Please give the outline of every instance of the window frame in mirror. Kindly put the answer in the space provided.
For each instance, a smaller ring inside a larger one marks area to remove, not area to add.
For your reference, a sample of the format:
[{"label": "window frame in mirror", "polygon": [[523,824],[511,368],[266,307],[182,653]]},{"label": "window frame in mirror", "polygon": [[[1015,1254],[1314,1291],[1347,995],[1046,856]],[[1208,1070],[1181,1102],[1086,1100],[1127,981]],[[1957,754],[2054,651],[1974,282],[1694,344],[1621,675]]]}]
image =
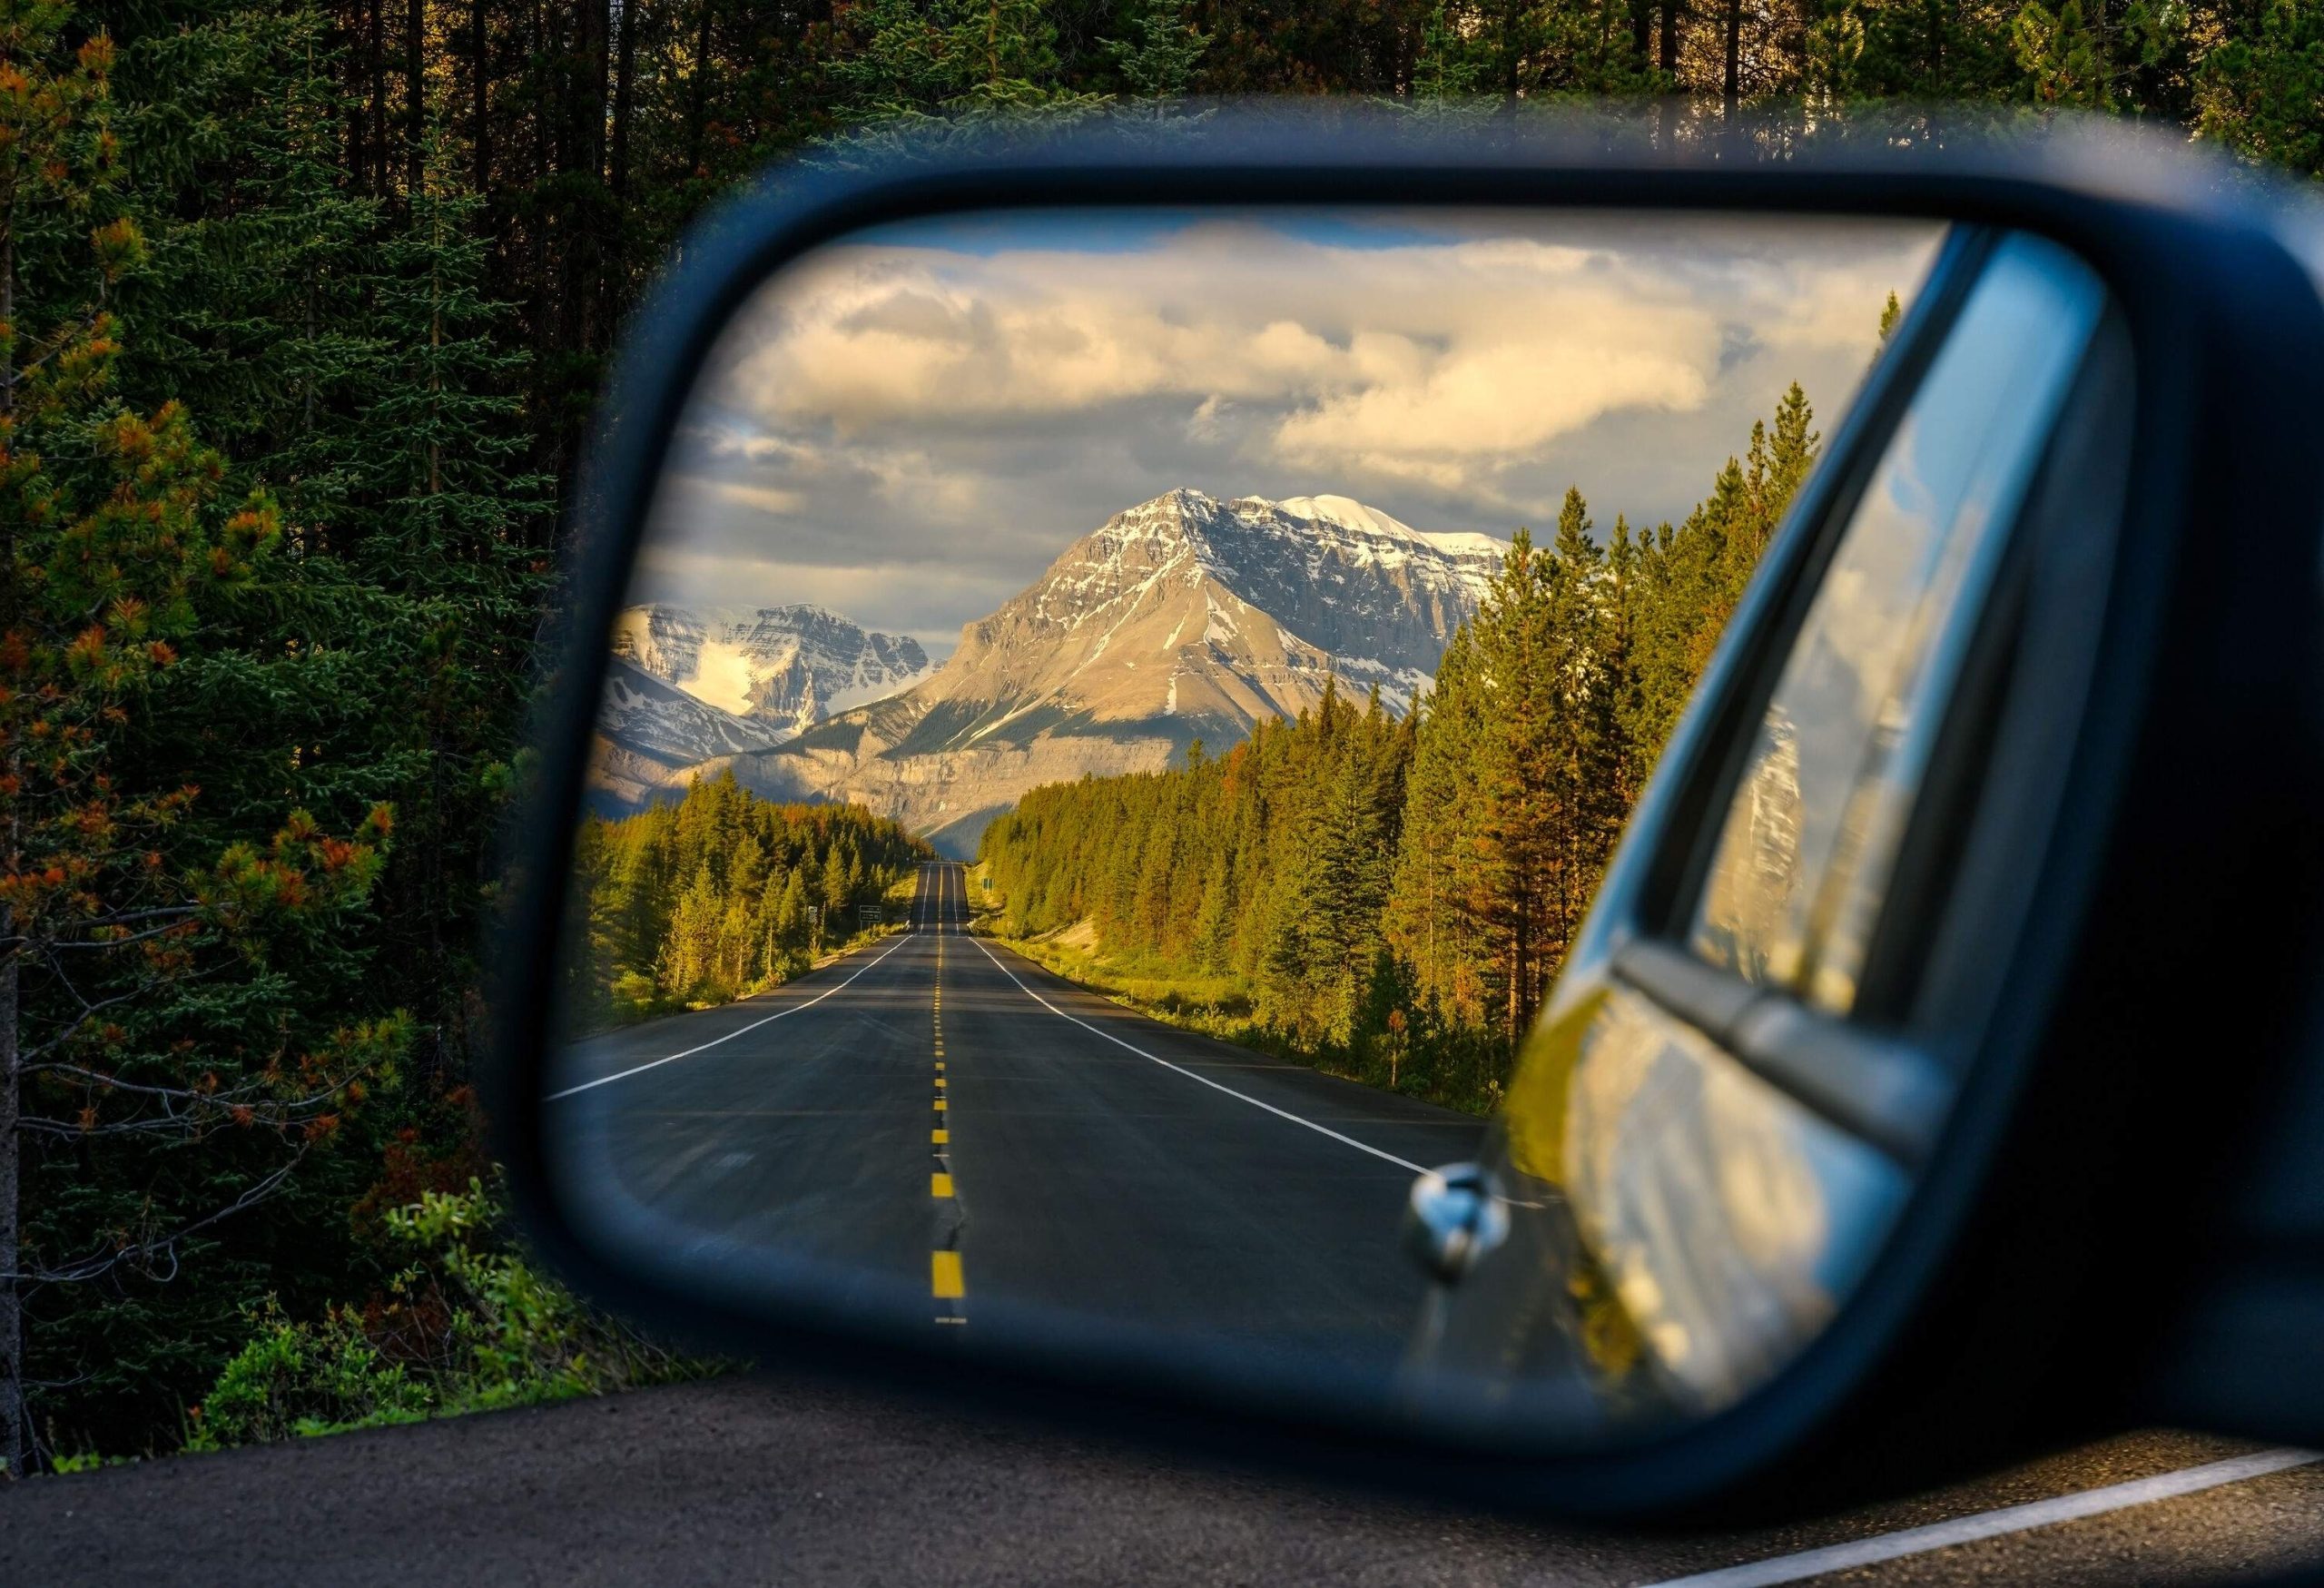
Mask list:
[{"label": "window frame in mirror", "polygon": [[[1988,767],[1963,758],[1980,731],[2031,719],[2070,720],[2080,713],[2101,615],[2045,576],[2041,677],[1991,678],[2026,616],[2016,608],[2037,560],[2050,568],[2070,557],[2075,579],[2102,583],[2111,565],[2126,467],[2109,467],[2101,512],[2067,526],[2042,522],[2044,492],[2063,448],[2125,453],[2129,370],[2120,320],[2102,299],[2035,442],[2030,469],[1998,535],[1997,563],[1985,591],[1971,596],[1960,676],[1937,705],[1936,742],[1890,861],[1865,967],[1866,991],[1846,1012],[1820,1008],[1802,987],[1758,981],[1708,960],[1690,939],[1758,730],[1863,498],[1929,371],[1925,355],[1894,404],[1797,514],[1797,532],[1810,542],[1787,607],[1769,621],[1748,678],[1738,682],[1709,740],[1673,778],[1693,781],[1678,797],[1702,814],[1640,860],[1651,879],[1613,961],[1613,974],[1709,1035],[1744,1064],[1915,1170],[1936,1149],[1947,1106],[1979,1044],[1994,976],[1954,972],[1940,1003],[1913,997],[1912,962],[1939,949],[1940,922],[1962,913],[1928,874],[1935,849],[1967,839],[1959,825],[2000,818],[1985,800],[1994,784]],[[1970,230],[1957,234],[1929,283],[1927,356],[1954,331],[2001,238]],[[2004,870],[2036,860],[2062,795],[2063,767],[2050,766],[2038,788],[2018,784],[2010,837],[1988,839],[1982,865]],[[2070,439],[2078,401],[2103,402],[2107,434]],[[1982,873],[1965,885],[1989,906],[2000,892]],[[2003,942],[2014,935],[1987,919],[1981,933]],[[1897,924],[1918,919],[1926,930],[1900,934]]]},{"label": "window frame in mirror", "polygon": [[[2020,1170],[2058,1101],[2027,1107],[2029,1068],[2056,1011],[2139,725],[2145,657],[2168,607],[2165,579],[2191,490],[2218,480],[2226,447],[2192,382],[2140,381],[2122,567],[2104,612],[2105,698],[2079,723],[2070,790],[2087,819],[2044,857],[2032,952],[2010,966],[1990,1092],[1964,1100],[1873,1277],[1777,1381],[1708,1421],[1581,1452],[1515,1429],[1432,1421],[1421,1408],[1219,1398],[1214,1364],[1188,1359],[1122,1364],[1061,1341],[970,1342],[953,1330],[909,1350],[642,1281],[596,1248],[555,1192],[536,1106],[547,1058],[542,999],[551,981],[583,765],[608,633],[692,377],[733,312],[777,268],[812,249],[882,222],[974,211],[1156,205],[1574,208],[1738,214],[1868,214],[2001,227],[2048,237],[2083,260],[2112,291],[2142,367],[2214,370],[2235,358],[2274,371],[2324,349],[2324,327],[2308,276],[2254,209],[2197,189],[2194,159],[2159,144],[2065,136],[2042,145],[1885,148],[1842,140],[1770,151],[1747,125],[1680,152],[1653,147],[1650,123],[1447,129],[1346,112],[1216,113],[1177,135],[1153,124],[981,137],[958,131],[846,170],[795,171],[726,205],[689,240],[632,325],[605,402],[565,569],[570,598],[535,733],[530,820],[514,824],[509,908],[490,955],[495,1061],[484,1077],[495,1141],[525,1230],[581,1292],[685,1338],[1016,1410],[1126,1425],[1216,1451],[1478,1498],[1604,1514],[1654,1509],[1746,1491],[1800,1495],[1800,1465],[1824,1442],[1913,1403],[1908,1381],[1926,1375],[1930,1297],[1956,1299],[1978,1271],[1961,1238],[1989,1188]],[[1797,508],[1774,538],[1665,759],[1675,769],[1705,753],[1799,587],[1823,512]],[[1867,427],[1903,399],[1934,344],[1925,299],[1827,443],[1829,458],[1860,457]],[[1649,785],[1622,846],[1685,821],[1702,780],[1664,774]],[[1634,933],[1643,866],[1620,893],[1601,896],[1573,952],[1602,954]],[[2263,337],[2228,286],[2277,311]],[[2271,478],[2250,488],[2292,499],[2293,485]],[[2033,1276],[2028,1296],[2073,1294]],[[2315,409],[2287,399],[2290,421]]]},{"label": "window frame in mirror", "polygon": [[[1787,683],[1813,618],[1863,520],[1860,512],[1929,387],[1926,366],[1803,509],[1796,531],[1810,542],[1790,601],[1768,628],[1717,737],[1661,777],[1699,782],[1697,824],[1638,833],[1624,865],[1671,878],[1669,897],[1647,896],[1603,965],[1582,962],[1557,991],[1557,1011],[1521,1057],[1508,1110],[1485,1159],[1521,1224],[1534,1207],[1571,1207],[1607,1274],[1605,1306],[1620,1307],[1643,1358],[1623,1381],[1630,1400],[1713,1406],[1773,1375],[1831,1306],[1842,1306],[1880,1248],[1889,1190],[1925,1171],[1958,1090],[1989,1083],[1973,1062],[1984,1050],[1984,1014],[2015,942],[2022,869],[2038,863],[2060,809],[2065,769],[2051,725],[2077,718],[2083,704],[2128,459],[2131,371],[2102,286],[2074,269],[2065,286],[2088,320],[2065,330],[2045,407],[2026,413],[2018,465],[1980,539],[1988,571],[1936,625],[1958,649],[1919,726],[1930,745],[1895,848],[1881,869],[1867,989],[1882,995],[1838,1012],[1816,1006],[1798,980],[1754,980],[1701,952],[1694,936],[1714,861],[1724,853],[1768,710]],[[1862,1204],[1830,1205],[1824,1241],[1746,1258],[1717,1239],[1748,1208],[1674,1147],[1738,1155],[1758,1187],[1780,1128],[1790,1172],[1856,1184]],[[1432,1329],[1445,1370],[1525,1347],[1468,1313],[1463,1287],[1481,1287],[1487,1310],[1526,1287],[1490,1253],[1442,1294]],[[1974,232],[1956,237],[1930,287],[1927,336],[1946,348],[1995,269],[2026,270],[2020,243]],[[1642,1253],[1622,1228],[1667,1225],[1670,1202],[1698,1208],[1702,1238],[1678,1250]],[[1562,1180],[1536,1179],[1531,1163],[1554,1150]],[[1541,1119],[1561,1121],[1561,1141],[1541,1142]],[[1899,979],[1903,970],[1926,957],[1931,975]],[[1649,1052],[1657,1102],[1643,1101]],[[1713,1097],[1741,1110],[1729,1127]]]}]

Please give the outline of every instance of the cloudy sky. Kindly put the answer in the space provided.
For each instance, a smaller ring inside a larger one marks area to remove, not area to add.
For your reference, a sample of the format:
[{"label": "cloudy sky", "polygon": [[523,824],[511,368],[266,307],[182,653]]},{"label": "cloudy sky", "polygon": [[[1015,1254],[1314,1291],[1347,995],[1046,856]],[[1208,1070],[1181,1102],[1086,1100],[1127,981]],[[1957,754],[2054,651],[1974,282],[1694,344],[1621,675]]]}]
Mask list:
[{"label": "cloudy sky", "polygon": [[884,229],[820,252],[771,281],[732,326],[684,422],[633,597],[727,607],[812,601],[949,653],[960,625],[990,612],[1113,512],[1184,484],[1219,496],[1350,495],[1424,530],[1486,530],[1549,524],[1569,483],[1582,488],[1600,526],[1682,517],[1792,379],[1803,382],[1826,429],[1854,393],[1873,352],[1885,295],[1910,298],[1935,252],[1936,229],[1886,223],[1738,221],[1577,214],[1144,212],[987,216]]}]

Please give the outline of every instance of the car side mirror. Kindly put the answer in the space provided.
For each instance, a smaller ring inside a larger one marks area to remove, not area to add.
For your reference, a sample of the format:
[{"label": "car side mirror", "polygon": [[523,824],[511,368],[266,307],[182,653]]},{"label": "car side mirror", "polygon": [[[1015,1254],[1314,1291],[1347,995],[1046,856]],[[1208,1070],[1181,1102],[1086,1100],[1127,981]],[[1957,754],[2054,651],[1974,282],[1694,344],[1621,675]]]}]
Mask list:
[{"label": "car side mirror", "polygon": [[1907,1479],[2101,1419],[2160,1415],[2293,1439],[2324,1431],[2324,1386],[2283,1320],[2321,1303],[2312,1000],[2320,789],[2317,434],[2324,314],[2287,211],[2192,159],[2089,137],[1943,149],[1656,147],[1601,129],[1472,130],[1224,112],[1182,129],[1098,126],[791,172],[702,231],[639,317],[606,404],[498,978],[494,1121],[527,1227],[566,1274],[606,1302],[737,1350],[814,1359],[1366,1474],[1577,1509],[1641,1510]]}]

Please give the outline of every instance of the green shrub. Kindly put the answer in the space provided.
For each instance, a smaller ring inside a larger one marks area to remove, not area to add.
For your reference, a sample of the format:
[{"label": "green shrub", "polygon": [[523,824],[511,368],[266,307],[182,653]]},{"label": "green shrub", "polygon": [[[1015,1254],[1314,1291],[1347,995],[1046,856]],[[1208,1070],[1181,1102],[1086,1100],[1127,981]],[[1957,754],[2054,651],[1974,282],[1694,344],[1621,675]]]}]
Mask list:
[{"label": "green shrub", "polygon": [[336,1308],[318,1322],[292,1321],[271,1297],[252,1316],[259,1330],[226,1366],[209,1395],[189,1417],[188,1448],[212,1450],[240,1445],[271,1442],[349,1425],[415,1420],[431,1409],[429,1390],[409,1374],[403,1365],[387,1361],[349,1311]]},{"label": "green shrub", "polygon": [[426,1192],[419,1202],[388,1212],[387,1228],[415,1258],[363,1307],[333,1307],[317,1321],[292,1320],[271,1298],[251,1315],[256,1331],[189,1416],[188,1447],[206,1450],[604,1393],[637,1386],[705,1376],[726,1365],[680,1356],[586,1306],[535,1267],[507,1237],[499,1204],[480,1180],[462,1193]]}]

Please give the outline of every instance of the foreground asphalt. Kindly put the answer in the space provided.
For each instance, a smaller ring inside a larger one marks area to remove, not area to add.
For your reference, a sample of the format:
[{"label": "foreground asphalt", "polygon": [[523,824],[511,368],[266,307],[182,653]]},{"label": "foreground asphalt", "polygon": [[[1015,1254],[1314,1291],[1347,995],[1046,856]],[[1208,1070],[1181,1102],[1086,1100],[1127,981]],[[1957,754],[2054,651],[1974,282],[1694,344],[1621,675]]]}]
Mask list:
[{"label": "foreground asphalt", "polygon": [[1423,1307],[1425,1278],[1395,1241],[1415,1170],[1475,1156],[1483,1121],[1145,1020],[966,932],[965,878],[957,863],[923,866],[912,931],[869,945],[768,995],[593,1039],[563,1055],[546,1106],[551,1144],[616,1218],[625,1204],[652,1210],[669,1248],[724,1267],[762,1251],[823,1265],[850,1298],[920,1324],[976,1327],[981,1302],[1052,1308],[1365,1373],[1393,1372]]},{"label": "foreground asphalt", "polygon": [[[1527,1584],[1640,1585],[2180,1469],[2250,1448],[2232,1442],[2165,1432],[2125,1436],[1922,1496],[1771,1530],[1682,1534],[1596,1532],[1420,1505],[1208,1466],[1092,1435],[1019,1427],[930,1404],[800,1382],[734,1379],[23,1483],[0,1491],[0,1583],[250,1584]],[[2246,1579],[2324,1563],[2324,1467],[2310,1465],[2093,1518],[1915,1555],[1828,1580],[1866,1584],[2183,1584]]]}]

